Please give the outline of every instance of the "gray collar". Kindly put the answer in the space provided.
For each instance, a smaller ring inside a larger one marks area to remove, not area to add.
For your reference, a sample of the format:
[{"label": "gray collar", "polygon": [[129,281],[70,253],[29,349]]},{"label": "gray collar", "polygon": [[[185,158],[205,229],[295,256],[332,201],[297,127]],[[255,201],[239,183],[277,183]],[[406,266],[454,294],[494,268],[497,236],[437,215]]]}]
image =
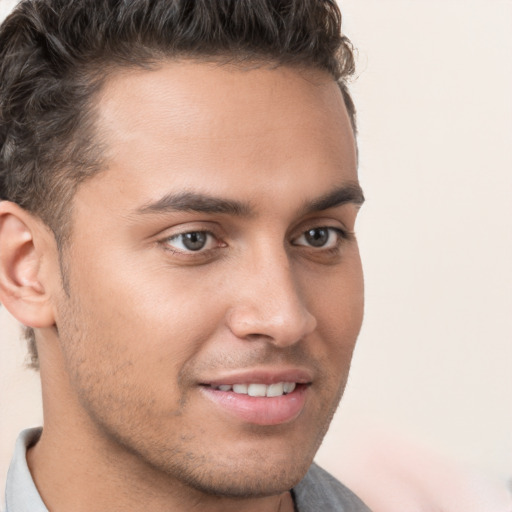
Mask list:
[{"label": "gray collar", "polygon": [[41,428],[26,429],[20,434],[16,442],[14,454],[7,475],[5,500],[6,498],[6,508],[5,512],[48,512],[38,492],[31,475],[27,464],[26,457],[27,448],[34,444],[40,437],[42,430]]}]

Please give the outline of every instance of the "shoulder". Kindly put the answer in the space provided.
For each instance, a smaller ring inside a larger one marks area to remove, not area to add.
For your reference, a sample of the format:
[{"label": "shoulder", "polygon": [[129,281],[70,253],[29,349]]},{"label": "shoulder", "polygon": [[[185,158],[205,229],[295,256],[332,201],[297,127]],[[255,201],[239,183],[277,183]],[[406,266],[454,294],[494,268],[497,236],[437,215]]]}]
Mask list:
[{"label": "shoulder", "polygon": [[316,512],[320,510],[327,512],[331,511],[340,512],[370,512],[367,506],[351,491],[331,475],[315,464],[313,464],[304,478],[293,490],[295,500],[298,512]]}]

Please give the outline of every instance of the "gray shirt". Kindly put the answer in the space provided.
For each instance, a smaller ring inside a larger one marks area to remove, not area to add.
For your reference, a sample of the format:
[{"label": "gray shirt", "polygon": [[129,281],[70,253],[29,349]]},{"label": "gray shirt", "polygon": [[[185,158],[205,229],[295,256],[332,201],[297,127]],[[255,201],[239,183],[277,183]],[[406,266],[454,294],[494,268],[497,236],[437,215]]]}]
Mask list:
[{"label": "gray shirt", "polygon": [[[313,464],[305,477],[292,491],[297,512],[370,512],[368,508],[349,490],[325,471]],[[27,448],[35,443],[39,438],[41,429],[28,429],[21,433],[16,443],[14,455],[8,471],[6,486],[6,507],[5,512],[48,512],[38,492],[31,475],[26,460],[26,454]]]}]

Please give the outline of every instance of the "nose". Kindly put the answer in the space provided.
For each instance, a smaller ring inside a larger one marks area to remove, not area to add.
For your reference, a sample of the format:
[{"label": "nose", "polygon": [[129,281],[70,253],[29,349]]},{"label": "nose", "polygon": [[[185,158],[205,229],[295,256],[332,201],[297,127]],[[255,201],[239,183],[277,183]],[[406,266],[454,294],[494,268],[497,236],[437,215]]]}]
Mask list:
[{"label": "nose", "polygon": [[250,340],[259,339],[265,339],[278,347],[286,347],[296,343],[314,331],[317,325],[316,318],[309,310],[300,291],[296,277],[290,267],[287,256],[276,258],[269,257],[252,264],[243,272],[245,276],[242,280],[237,280],[239,287],[235,294],[234,302],[228,314],[228,323],[231,330],[238,338]]}]

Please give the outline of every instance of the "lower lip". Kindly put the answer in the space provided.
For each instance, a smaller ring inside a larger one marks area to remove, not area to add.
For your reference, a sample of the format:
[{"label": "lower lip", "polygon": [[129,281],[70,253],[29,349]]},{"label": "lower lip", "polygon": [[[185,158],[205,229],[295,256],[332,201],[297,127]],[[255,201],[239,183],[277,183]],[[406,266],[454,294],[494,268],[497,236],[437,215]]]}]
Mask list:
[{"label": "lower lip", "polygon": [[231,391],[227,392],[212,388],[203,386],[201,389],[205,396],[217,404],[228,413],[233,415],[246,422],[258,425],[276,425],[286,423],[291,421],[298,417],[305,405],[307,385],[298,385],[294,391],[288,394],[276,397],[254,397],[247,395],[235,393]]}]

